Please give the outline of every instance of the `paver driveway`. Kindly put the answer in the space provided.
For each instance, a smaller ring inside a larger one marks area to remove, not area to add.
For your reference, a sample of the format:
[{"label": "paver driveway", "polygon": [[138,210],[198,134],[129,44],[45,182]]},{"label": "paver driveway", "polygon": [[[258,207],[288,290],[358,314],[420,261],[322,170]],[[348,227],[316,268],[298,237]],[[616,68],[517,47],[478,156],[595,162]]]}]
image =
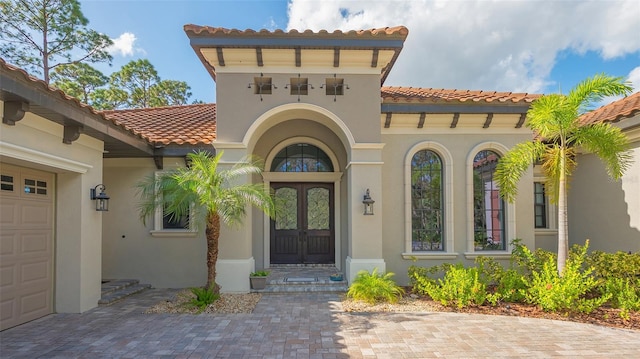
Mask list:
[{"label": "paver driveway", "polygon": [[337,294],[265,294],[252,314],[215,315],[187,315],[141,314],[147,307],[176,293],[170,290],[151,290],[108,307],[100,307],[83,314],[56,314],[0,332],[0,357],[5,358],[484,358],[547,358],[551,357],[640,358],[640,332],[607,328],[592,325],[526,318],[445,313],[425,313],[359,314],[341,312]]}]

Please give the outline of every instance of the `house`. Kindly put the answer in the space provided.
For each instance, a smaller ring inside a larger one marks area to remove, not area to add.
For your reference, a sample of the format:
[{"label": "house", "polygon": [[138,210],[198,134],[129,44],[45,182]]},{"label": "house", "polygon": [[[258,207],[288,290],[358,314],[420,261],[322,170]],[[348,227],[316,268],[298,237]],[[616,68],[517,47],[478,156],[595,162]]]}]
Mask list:
[{"label": "house", "polygon": [[[360,269],[392,271],[401,284],[407,284],[407,268],[415,262],[427,266],[448,262],[470,263],[480,254],[508,262],[512,240],[519,237],[526,246],[555,250],[554,209],[541,192],[542,177],[536,167],[527,172],[520,183],[518,198],[512,205],[500,199],[492,177],[496,162],[509,148],[534,136],[524,123],[528,107],[540,95],[520,93],[436,89],[383,86],[409,34],[405,26],[347,32],[243,31],[188,25],[183,27],[195,52],[216,84],[217,103],[156,108],[98,112],[8,64],[0,61],[0,108],[3,114],[0,142],[2,226],[2,329],[53,312],[82,312],[97,305],[102,278],[138,278],[157,287],[191,287],[206,282],[205,238],[183,221],[166,219],[161,210],[143,224],[138,215],[135,184],[146,176],[187,165],[184,157],[195,149],[223,153],[223,166],[231,166],[250,154],[265,159],[265,172],[245,180],[270,186],[280,207],[274,220],[253,209],[240,228],[222,228],[217,281],[225,292],[248,292],[250,271],[280,265],[333,265],[351,280]],[[600,166],[584,153],[570,193],[572,241],[579,242],[591,235],[593,249],[640,251],[640,188],[637,162],[619,184],[607,181]],[[584,116],[584,121],[613,121],[634,140],[634,157],[639,158],[640,104],[638,93]],[[90,192],[105,192],[110,198],[108,211],[96,211]]]}]

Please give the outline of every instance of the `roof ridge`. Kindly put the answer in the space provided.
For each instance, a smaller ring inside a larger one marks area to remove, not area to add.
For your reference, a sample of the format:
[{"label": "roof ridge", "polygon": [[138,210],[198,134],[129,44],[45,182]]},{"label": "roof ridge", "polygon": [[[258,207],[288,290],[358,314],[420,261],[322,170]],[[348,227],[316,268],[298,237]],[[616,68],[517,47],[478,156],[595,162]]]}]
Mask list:
[{"label": "roof ridge", "polygon": [[186,32],[192,32],[195,34],[207,33],[211,35],[220,33],[226,35],[234,34],[237,35],[266,35],[289,36],[318,35],[330,35],[361,36],[368,35],[372,36],[385,35],[400,35],[404,36],[408,35],[409,31],[407,27],[403,25],[366,29],[337,30],[330,31],[323,29],[316,31],[309,29],[302,30],[294,29],[285,30],[281,29],[268,30],[263,28],[259,30],[249,29],[242,30],[235,28],[216,27],[203,25],[189,24],[185,24],[182,29]]}]

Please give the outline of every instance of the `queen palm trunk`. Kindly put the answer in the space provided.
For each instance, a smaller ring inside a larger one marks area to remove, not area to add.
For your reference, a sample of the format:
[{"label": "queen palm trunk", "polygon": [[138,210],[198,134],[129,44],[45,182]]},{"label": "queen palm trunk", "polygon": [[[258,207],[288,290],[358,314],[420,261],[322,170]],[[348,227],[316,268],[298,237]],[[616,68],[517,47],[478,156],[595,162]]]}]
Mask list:
[{"label": "queen palm trunk", "polygon": [[566,165],[565,150],[561,148],[560,165],[558,187],[558,241],[557,264],[557,269],[560,276],[562,276],[567,258],[568,252],[568,240],[567,205],[566,176]]},{"label": "queen palm trunk", "polygon": [[207,278],[206,289],[213,289],[214,293],[219,293],[220,289],[219,285],[215,282],[216,274],[216,267],[219,251],[220,221],[220,216],[214,212],[207,215],[207,220],[205,233],[207,244]]}]

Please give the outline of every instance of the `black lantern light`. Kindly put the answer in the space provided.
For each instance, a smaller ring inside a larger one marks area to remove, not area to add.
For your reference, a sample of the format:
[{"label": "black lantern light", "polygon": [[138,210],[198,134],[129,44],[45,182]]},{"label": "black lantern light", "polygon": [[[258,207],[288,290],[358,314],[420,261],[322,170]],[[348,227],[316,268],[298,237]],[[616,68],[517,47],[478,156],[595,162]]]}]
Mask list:
[{"label": "black lantern light", "polygon": [[[90,189],[90,193],[91,199],[96,201],[96,211],[108,211],[108,206],[110,197],[103,191],[107,188],[103,184],[99,184],[94,188]],[[100,189],[99,193],[96,192]]]},{"label": "black lantern light", "polygon": [[376,202],[370,197],[370,193],[369,189],[367,189],[363,199],[364,211],[364,215],[372,215],[374,214],[373,209],[373,204]]}]

